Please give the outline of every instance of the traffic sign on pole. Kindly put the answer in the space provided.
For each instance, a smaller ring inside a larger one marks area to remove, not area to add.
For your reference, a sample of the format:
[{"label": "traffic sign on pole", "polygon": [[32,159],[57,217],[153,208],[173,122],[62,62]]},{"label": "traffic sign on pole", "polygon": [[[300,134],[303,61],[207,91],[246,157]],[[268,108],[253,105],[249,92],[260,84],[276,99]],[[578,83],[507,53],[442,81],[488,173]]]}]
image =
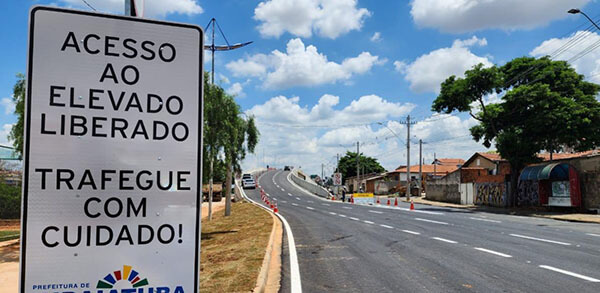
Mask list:
[{"label": "traffic sign on pole", "polygon": [[135,292],[198,292],[199,276],[202,139],[203,47],[203,31],[198,26],[40,6],[32,8],[30,15],[25,130],[20,292]]},{"label": "traffic sign on pole", "polygon": [[339,173],[333,173],[333,185],[338,186],[342,185],[342,173],[337,172]]}]

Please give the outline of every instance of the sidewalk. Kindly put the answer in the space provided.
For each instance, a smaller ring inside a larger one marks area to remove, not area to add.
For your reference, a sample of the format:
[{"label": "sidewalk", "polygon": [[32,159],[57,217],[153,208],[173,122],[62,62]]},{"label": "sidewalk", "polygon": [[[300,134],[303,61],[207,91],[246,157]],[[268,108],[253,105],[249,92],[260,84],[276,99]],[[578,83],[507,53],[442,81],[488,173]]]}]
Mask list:
[{"label": "sidewalk", "polygon": [[440,207],[468,209],[475,211],[494,213],[536,217],[567,221],[576,222],[595,223],[600,225],[600,215],[596,214],[570,213],[564,213],[553,211],[549,211],[545,208],[542,207],[538,208],[533,207],[531,208],[503,208],[474,205],[465,205],[441,202],[428,200],[423,197],[411,197],[414,203],[422,204]]}]

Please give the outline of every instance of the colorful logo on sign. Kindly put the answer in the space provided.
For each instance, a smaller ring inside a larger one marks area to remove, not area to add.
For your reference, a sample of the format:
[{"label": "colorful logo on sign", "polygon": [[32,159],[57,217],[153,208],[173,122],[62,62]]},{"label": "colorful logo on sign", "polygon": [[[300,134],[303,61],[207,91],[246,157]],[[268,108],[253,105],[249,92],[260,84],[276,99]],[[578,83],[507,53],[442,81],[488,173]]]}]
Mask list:
[{"label": "colorful logo on sign", "polygon": [[122,270],[118,270],[108,274],[102,279],[98,281],[96,289],[109,289],[113,288],[116,283],[122,280],[130,282],[134,288],[145,286],[149,284],[147,278],[141,279],[138,272],[132,269],[132,266],[124,265]]}]

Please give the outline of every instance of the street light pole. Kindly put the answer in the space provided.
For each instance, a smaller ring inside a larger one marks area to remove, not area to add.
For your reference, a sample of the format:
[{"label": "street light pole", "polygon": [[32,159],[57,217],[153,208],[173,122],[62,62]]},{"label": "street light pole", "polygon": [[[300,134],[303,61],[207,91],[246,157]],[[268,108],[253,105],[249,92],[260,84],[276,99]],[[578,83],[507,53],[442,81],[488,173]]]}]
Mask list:
[{"label": "street light pole", "polygon": [[589,16],[579,9],[570,9],[568,12],[568,13],[573,14],[577,14],[579,13],[583,15],[599,30],[600,30],[600,26],[597,25]]}]

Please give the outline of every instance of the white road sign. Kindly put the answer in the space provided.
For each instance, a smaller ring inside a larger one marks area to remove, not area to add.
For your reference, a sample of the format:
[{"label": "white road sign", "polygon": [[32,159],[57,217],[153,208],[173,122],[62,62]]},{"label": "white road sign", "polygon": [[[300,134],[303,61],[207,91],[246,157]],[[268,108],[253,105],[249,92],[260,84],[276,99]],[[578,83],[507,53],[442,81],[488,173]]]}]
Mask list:
[{"label": "white road sign", "polygon": [[333,185],[337,185],[336,186],[342,185],[342,173],[334,173],[333,176]]},{"label": "white road sign", "polygon": [[198,26],[45,7],[35,7],[31,10],[26,108],[25,155],[20,292],[198,292],[200,230],[203,57],[203,32]]}]

